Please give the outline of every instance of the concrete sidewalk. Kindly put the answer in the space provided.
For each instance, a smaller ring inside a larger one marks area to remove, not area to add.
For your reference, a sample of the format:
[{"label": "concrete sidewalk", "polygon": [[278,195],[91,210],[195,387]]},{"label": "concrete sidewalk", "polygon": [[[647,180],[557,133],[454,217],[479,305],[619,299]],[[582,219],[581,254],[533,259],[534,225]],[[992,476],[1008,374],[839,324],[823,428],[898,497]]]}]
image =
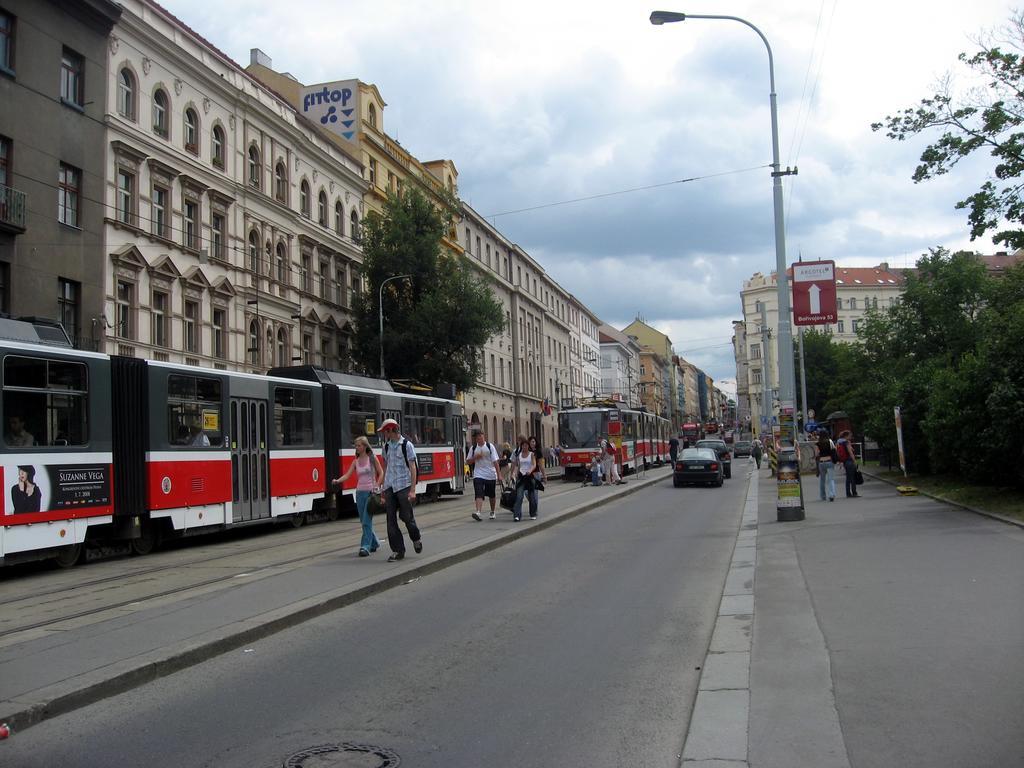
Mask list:
[{"label": "concrete sidewalk", "polygon": [[[30,620],[0,639],[0,723],[8,723],[14,732],[145,683],[419,577],[444,568],[632,494],[671,476],[667,467],[630,476],[624,486],[583,487],[555,482],[541,500],[539,521],[514,522],[504,509],[496,521],[471,522],[472,496],[419,506],[416,513],[424,544],[423,554],[414,554],[410,543],[405,561],[387,564],[387,546],[382,517],[374,521],[383,548],[371,558],[355,557],[360,528],[357,520],[347,519],[323,525],[324,535],[342,533],[343,548],[313,556],[296,544],[295,557],[267,568],[257,551],[233,558],[228,546],[222,562],[194,556],[188,548],[165,554],[174,568],[227,573],[216,585],[199,581],[196,587],[162,596],[153,596],[152,583],[136,599],[118,576],[118,562],[127,570],[138,563],[157,564],[156,558],[114,561],[101,573],[86,566],[66,573],[100,579],[100,589],[119,590],[115,602],[96,601],[102,612],[90,611],[93,593],[82,595],[81,617],[72,616],[44,628],[32,628]],[[268,545],[278,542],[282,532],[268,534]],[[72,578],[61,595],[76,587]],[[46,590],[52,590],[57,581],[51,580]]]},{"label": "concrete sidewalk", "polygon": [[1024,530],[924,497],[901,497],[892,486],[870,479],[860,490],[862,498],[819,502],[815,477],[804,478],[805,521],[777,523],[774,482],[764,468],[752,480],[734,557],[702,676],[683,754],[685,768],[847,768],[851,766],[899,766],[903,768],[1024,765],[1024,656],[1020,653],[1024,639]]}]

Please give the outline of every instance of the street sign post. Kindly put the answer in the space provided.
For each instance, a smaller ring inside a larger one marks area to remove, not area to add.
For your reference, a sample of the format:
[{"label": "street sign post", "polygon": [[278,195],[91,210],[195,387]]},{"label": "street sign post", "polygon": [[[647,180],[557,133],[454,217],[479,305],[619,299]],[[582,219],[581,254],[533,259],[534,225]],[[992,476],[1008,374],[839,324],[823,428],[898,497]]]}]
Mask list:
[{"label": "street sign post", "polygon": [[793,273],[792,290],[794,323],[799,326],[828,324],[837,322],[837,298],[834,261],[818,261],[816,262],[798,262],[793,265]]}]

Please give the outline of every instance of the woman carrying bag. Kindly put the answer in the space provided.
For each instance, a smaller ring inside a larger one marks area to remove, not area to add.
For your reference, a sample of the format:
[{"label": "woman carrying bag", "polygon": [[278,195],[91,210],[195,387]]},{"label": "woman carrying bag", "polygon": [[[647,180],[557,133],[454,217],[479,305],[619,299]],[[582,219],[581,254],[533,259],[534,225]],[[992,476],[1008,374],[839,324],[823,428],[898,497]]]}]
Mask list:
[{"label": "woman carrying bag", "polygon": [[536,521],[538,509],[538,484],[542,484],[544,479],[543,460],[540,455],[539,446],[535,436],[528,439],[521,440],[515,461],[516,493],[516,498],[513,510],[513,519],[517,522],[521,520],[523,496],[529,494],[529,500],[530,518]]},{"label": "woman carrying bag", "polygon": [[843,465],[845,473],[845,489],[846,497],[858,497],[857,488],[857,478],[859,474],[852,442],[852,433],[847,429],[841,433],[837,445],[837,457]]},{"label": "woman carrying bag", "polygon": [[345,473],[341,477],[333,479],[332,484],[340,488],[355,472],[357,476],[356,495],[356,504],[362,526],[362,535],[358,557],[366,557],[378,549],[379,543],[372,526],[372,517],[368,508],[370,497],[374,489],[380,487],[384,478],[383,470],[366,437],[360,436],[354,440],[355,458]]}]

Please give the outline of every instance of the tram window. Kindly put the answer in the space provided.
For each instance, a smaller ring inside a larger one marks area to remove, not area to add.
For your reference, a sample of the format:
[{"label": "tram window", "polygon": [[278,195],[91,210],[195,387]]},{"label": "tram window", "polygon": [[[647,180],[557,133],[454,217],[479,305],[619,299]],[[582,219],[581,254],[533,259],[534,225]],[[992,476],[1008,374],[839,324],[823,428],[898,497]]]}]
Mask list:
[{"label": "tram window", "polygon": [[404,402],[403,435],[415,445],[424,444],[423,436],[425,428],[426,414],[425,402],[408,401]]},{"label": "tram window", "polygon": [[350,442],[359,436],[364,435],[372,445],[376,445],[378,440],[376,432],[378,425],[376,418],[377,410],[377,398],[373,396],[349,395],[348,410],[349,438]]},{"label": "tram window", "polygon": [[274,418],[276,431],[283,446],[312,446],[314,441],[313,436],[313,416],[311,394],[308,389],[277,387],[275,393]]},{"label": "tram window", "polygon": [[33,446],[78,446],[86,444],[88,437],[88,374],[86,364],[65,361],[9,356],[4,360],[3,407],[6,422],[4,426],[4,443],[12,449]]},{"label": "tram window", "polygon": [[195,447],[220,446],[222,442],[221,411],[221,383],[219,379],[172,374],[167,378],[168,408],[167,414],[168,442],[174,445],[185,445]]},{"label": "tram window", "polygon": [[434,403],[426,403],[426,413],[424,438],[426,444],[435,445],[445,444],[446,440],[446,422],[443,405]]}]

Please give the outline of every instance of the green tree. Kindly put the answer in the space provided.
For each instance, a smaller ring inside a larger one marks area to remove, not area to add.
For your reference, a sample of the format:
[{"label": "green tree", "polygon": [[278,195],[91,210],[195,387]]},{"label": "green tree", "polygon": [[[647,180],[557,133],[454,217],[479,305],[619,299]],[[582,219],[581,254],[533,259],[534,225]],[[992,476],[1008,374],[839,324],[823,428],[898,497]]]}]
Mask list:
[{"label": "green tree", "polygon": [[[942,131],[939,139],[925,148],[912,178],[918,182],[945,174],[961,160],[977,152],[987,152],[995,161],[992,176],[974,193],[957,203],[957,209],[967,209],[972,240],[994,229],[993,241],[1016,249],[1024,246],[1024,199],[1019,179],[1024,171],[1024,71],[1021,53],[1024,49],[1024,13],[1014,13],[1006,32],[1005,51],[988,39],[979,40],[980,49],[972,55],[962,52],[958,58],[980,85],[961,94],[953,91],[952,77],[947,77],[936,94],[871,126],[875,131],[885,129],[887,136],[898,141],[935,130]],[[1008,222],[1008,227],[1000,229],[1001,222]]]},{"label": "green tree", "polygon": [[[815,411],[817,420],[824,419],[827,415],[826,408],[830,392],[838,372],[837,356],[834,348],[836,344],[829,333],[812,328],[803,330],[804,363],[803,368],[806,382],[807,408]],[[799,344],[794,341],[795,359],[799,360]]]},{"label": "green tree", "polygon": [[[451,216],[443,214],[419,191],[412,189],[399,195],[389,194],[382,216],[371,212],[364,221],[363,238],[364,259],[362,273],[368,289],[354,299],[355,328],[352,355],[367,373],[378,374],[380,354],[379,317],[379,291],[384,279],[400,275],[410,275],[383,286],[384,354],[386,374],[391,378],[413,379],[431,385],[445,381],[461,389],[470,389],[481,374],[480,347],[504,326],[504,311],[490,289],[464,261],[441,250],[441,239],[451,228]],[[452,210],[456,201],[449,201]]]}]

